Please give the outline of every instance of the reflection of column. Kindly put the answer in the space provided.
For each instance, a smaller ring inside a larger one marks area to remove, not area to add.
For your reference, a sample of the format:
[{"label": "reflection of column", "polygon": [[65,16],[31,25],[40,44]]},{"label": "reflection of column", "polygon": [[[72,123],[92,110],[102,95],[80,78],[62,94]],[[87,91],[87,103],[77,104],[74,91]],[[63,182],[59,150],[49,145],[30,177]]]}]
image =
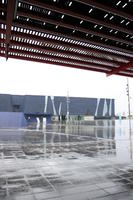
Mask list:
[{"label": "reflection of column", "polygon": [[111,151],[113,148],[112,141],[113,137],[112,139],[113,131],[112,120],[109,120],[109,133],[110,145]]},{"label": "reflection of column", "polygon": [[98,121],[96,120],[94,125],[94,129],[96,140],[96,147],[98,154],[100,151],[98,139]]},{"label": "reflection of column", "polygon": [[47,151],[46,153],[47,149],[46,138],[46,133],[47,132],[43,131],[44,137],[44,158],[45,158],[48,156],[46,155]]},{"label": "reflection of column", "polygon": [[132,141],[132,135],[130,138],[130,157],[131,161],[133,158],[133,154]]},{"label": "reflection of column", "polygon": [[67,97],[66,101],[67,105],[67,115],[66,113],[67,118],[67,122],[69,122],[69,107],[70,103],[69,92],[67,92]]},{"label": "reflection of column", "polygon": [[45,129],[46,127],[46,118],[43,117],[43,124],[42,128]]},{"label": "reflection of column", "polygon": [[66,123],[65,129],[66,137],[66,141],[68,147],[69,145],[69,140],[70,134],[69,136],[70,130],[70,125]]},{"label": "reflection of column", "polygon": [[[54,129],[51,134],[52,134],[51,137],[51,157],[53,157],[55,144],[55,139],[56,135],[55,126],[53,126]],[[55,134],[54,132],[55,130]]]},{"label": "reflection of column", "polygon": [[[103,131],[104,145],[104,149],[107,151],[108,151],[108,150],[109,142],[108,144],[109,141],[105,139],[108,139],[108,131],[107,133],[108,127],[108,120],[103,120],[103,124],[104,122],[103,127]],[[106,152],[106,153],[107,153],[107,152]]]},{"label": "reflection of column", "polygon": [[36,129],[39,130],[40,126],[40,118],[38,117],[35,119],[37,120],[37,124]]},{"label": "reflection of column", "polygon": [[117,123],[116,130],[115,138],[116,144],[116,151],[117,159],[118,161],[123,163],[123,162],[127,163],[125,162],[130,162],[132,158],[132,138],[130,138],[130,135],[128,130],[127,129],[127,124],[128,126],[127,122],[128,122],[127,120],[123,120],[122,129],[121,135],[119,132],[120,131],[119,126],[119,120],[117,120],[116,123]]},{"label": "reflection of column", "polygon": [[61,148],[62,143],[61,145],[61,132],[59,132],[59,152]]},{"label": "reflection of column", "polygon": [[98,134],[97,130],[98,126],[97,128],[98,125],[98,121],[96,119],[95,124],[95,136],[97,140]]},{"label": "reflection of column", "polygon": [[116,139],[116,151],[117,159],[118,161],[123,163],[124,162],[129,162],[131,158],[131,154],[130,150],[131,152],[130,146],[130,142],[131,141],[127,140]]}]

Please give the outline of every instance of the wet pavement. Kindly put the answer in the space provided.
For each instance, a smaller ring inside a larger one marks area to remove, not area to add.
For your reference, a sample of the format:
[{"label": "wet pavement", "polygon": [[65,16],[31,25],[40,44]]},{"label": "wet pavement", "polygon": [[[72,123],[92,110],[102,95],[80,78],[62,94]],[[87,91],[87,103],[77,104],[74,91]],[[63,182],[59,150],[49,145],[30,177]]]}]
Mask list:
[{"label": "wet pavement", "polygon": [[121,125],[119,121],[106,121],[96,121],[87,125],[76,124],[70,125],[57,124],[48,126],[43,130],[37,130],[25,129],[13,130],[6,129],[0,130],[0,200],[82,200],[91,200],[95,199],[102,200],[133,200],[133,155],[132,138],[128,126],[128,121],[121,121]]}]

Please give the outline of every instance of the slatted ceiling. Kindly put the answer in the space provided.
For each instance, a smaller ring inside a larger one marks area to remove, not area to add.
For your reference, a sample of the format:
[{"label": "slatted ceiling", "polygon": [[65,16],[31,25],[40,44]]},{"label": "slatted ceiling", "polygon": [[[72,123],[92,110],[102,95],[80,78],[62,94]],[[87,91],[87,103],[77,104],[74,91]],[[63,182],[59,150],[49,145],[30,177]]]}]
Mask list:
[{"label": "slatted ceiling", "polygon": [[[121,39],[122,40],[119,39],[121,42],[121,40],[124,42],[125,37],[127,38],[125,42],[125,43],[128,42],[128,38],[131,38],[129,37],[131,36],[126,34],[123,38],[124,38],[123,40]],[[20,12],[19,12],[21,16],[21,14],[24,15],[24,14],[28,16],[30,15],[25,12]],[[44,19],[44,18],[34,15],[32,15],[33,18],[37,17],[36,18]],[[51,26],[53,26],[48,23],[46,23],[45,22],[45,26],[49,26],[47,27]],[[20,17],[20,20],[25,20],[23,19],[27,20],[27,18]],[[44,22],[42,22],[36,21],[37,25],[38,23],[43,24],[44,24]],[[59,21],[54,20],[52,20],[56,22],[56,25],[61,23],[57,22]],[[94,32],[97,36],[99,34],[96,32],[89,31],[92,32],[94,35]],[[86,29],[86,31],[87,33],[87,29],[86,28],[85,31],[83,28],[80,30],[84,30],[84,32],[85,32]],[[119,38],[116,37],[114,37],[114,40]],[[104,34],[107,38],[108,37],[106,33],[106,35]],[[68,26],[68,23],[67,25],[65,24],[64,26]],[[28,18],[30,22],[30,20],[32,19]],[[46,19],[45,17],[45,21],[48,21]],[[109,31],[114,31],[112,29]],[[75,27],[73,26],[71,25],[71,27]],[[115,33],[118,31],[113,32]],[[69,21],[71,21],[70,19]],[[63,24],[62,22],[61,24]],[[88,27],[90,27],[89,25]],[[60,28],[59,26],[58,28]],[[35,23],[35,20],[34,21]],[[72,30],[71,31],[72,33]]]},{"label": "slatted ceiling", "polygon": [[[27,51],[31,52],[35,51],[34,52],[47,55],[56,56],[54,57],[58,56],[56,57],[66,58],[73,59],[78,61],[79,60],[80,62],[81,58],[79,57],[73,56],[69,56],[55,53],[51,53],[40,51],[33,49],[29,49],[22,47],[15,46],[11,46],[11,49],[15,49]],[[105,62],[94,60],[90,58],[89,60],[87,59],[83,59],[81,60],[85,62],[99,64],[107,66],[112,66],[116,67],[119,66],[113,63]]]},{"label": "slatted ceiling", "polygon": [[[83,62],[87,64],[89,64],[93,63],[102,65],[109,66],[117,67],[119,65],[109,63],[107,62],[98,61],[91,59],[87,60],[83,59],[82,60],[78,57],[70,56],[64,55],[66,56],[60,55],[62,54],[52,53],[43,52],[36,50],[34,50],[35,53],[39,53],[40,55],[42,54],[46,56],[47,55],[54,56],[56,60],[56,56],[59,60],[60,57],[65,58],[69,58],[69,61],[71,58],[71,60],[73,59],[77,61],[77,62],[80,61],[80,62],[83,66]],[[10,48],[10,52],[12,49],[16,49],[20,50],[20,49],[24,51],[32,52],[33,50],[34,49],[29,49],[24,47],[12,46]]]},{"label": "slatted ceiling", "polygon": [[[21,41],[21,45],[26,46],[28,46],[30,48],[36,48],[34,49],[38,48],[40,51],[40,46],[42,51],[43,50],[44,52],[44,48],[42,47],[42,43],[38,42],[37,44],[37,41],[33,41],[32,44],[32,45],[27,45],[27,43],[23,43],[23,39],[19,38],[21,40],[18,41]],[[69,56],[71,56],[72,55],[72,51],[70,55],[70,52],[68,56],[68,52],[70,51],[67,51],[67,56],[66,54],[66,53],[61,50],[59,51],[60,50],[56,51],[58,54],[59,52],[61,57],[62,56],[64,55],[68,57]],[[82,57],[78,54],[77,53],[78,58],[77,56],[76,59],[82,59],[83,60],[84,58],[88,59],[86,60],[91,59],[91,57],[85,56],[83,57],[82,55]],[[49,48],[45,48],[46,51],[48,51],[44,53],[55,53],[54,51]],[[95,57],[91,54],[93,53],[88,53],[86,54],[93,56],[93,57],[93,59],[95,59],[97,63],[98,59],[96,58],[94,58]],[[28,41],[24,39],[24,42],[29,42],[29,39]],[[15,44],[18,45],[20,44],[16,42]],[[15,43],[11,41],[11,46],[12,44],[13,43]],[[73,55],[75,55],[77,54],[73,53]],[[104,61],[108,61],[106,60],[108,59],[104,60]],[[33,44],[36,44],[36,46],[34,45]],[[54,46],[50,47],[53,48],[53,47]],[[14,38],[17,39],[18,39],[18,38]],[[47,47],[47,44],[46,45]],[[66,52],[66,49],[65,50]]]},{"label": "slatted ceiling", "polygon": [[100,0],[101,3],[105,5],[109,6],[113,7],[112,6],[119,10],[123,12],[123,11],[128,14],[129,14],[133,15],[132,14],[133,7],[132,0],[127,0],[129,1],[125,0],[114,0],[108,1],[104,0]]},{"label": "slatted ceiling", "polygon": [[[122,73],[119,69],[124,63],[127,64],[132,61],[133,57],[132,51],[133,49],[133,30],[132,17],[130,18],[131,13],[121,16],[121,13],[114,14],[105,9],[101,9],[96,4],[92,5],[88,5],[91,0],[87,1],[85,0],[48,0],[42,1],[30,0],[19,0],[17,6],[16,17],[12,20],[10,44],[8,53],[8,57],[34,61],[46,63],[50,63],[58,65],[63,65],[67,67],[71,67],[84,69],[112,74],[117,69],[119,75],[133,76],[132,70],[128,69],[122,69]],[[0,21],[2,25],[0,27],[0,34],[1,48],[0,52],[1,56],[4,56],[5,50],[5,44],[3,40],[6,39],[4,30],[6,23],[8,26],[8,19],[4,19],[0,14]],[[132,7],[132,3],[128,1],[125,1],[124,7],[122,12],[129,7]],[[117,1],[113,0],[111,6],[113,9],[119,6]],[[4,8],[8,7],[7,1],[3,0],[0,3]],[[101,0],[102,4],[107,6],[107,4]],[[128,18],[123,17],[128,15]],[[7,14],[5,10],[5,16]],[[93,1],[94,2],[100,2],[98,1]],[[84,4],[85,1],[88,2]]]},{"label": "slatted ceiling", "polygon": [[[51,38],[52,37],[52,39],[56,39],[57,38],[58,40],[58,37],[56,36],[50,36],[46,34],[43,36],[47,35],[45,36]],[[68,43],[68,41],[72,43],[70,39],[66,39],[64,37],[63,41],[65,39],[65,41],[67,41]],[[79,42],[80,45],[84,45],[85,47],[85,43],[83,43]],[[90,46],[95,48],[95,46],[89,45],[87,43],[87,46]],[[60,36],[60,41],[62,39]],[[78,41],[74,42],[77,43],[77,42]]]},{"label": "slatted ceiling", "polygon": [[[101,15],[101,12],[100,15],[97,11],[96,13],[97,13],[98,20]],[[84,10],[83,9],[83,14],[85,14]],[[80,11],[81,9],[83,7],[80,7]],[[65,16],[64,20],[66,18]],[[93,16],[94,18],[94,13]],[[93,13],[92,11],[91,13]],[[105,16],[104,14],[103,16]],[[88,13],[87,12],[87,14],[88,14]],[[69,21],[69,23],[70,23],[70,22]],[[109,28],[110,28],[110,27],[109,26]]]},{"label": "slatted ceiling", "polygon": [[[108,37],[112,39],[115,40],[118,40],[120,44],[122,43],[126,43],[124,44],[126,48],[127,47],[128,47],[132,45],[133,43],[133,41],[130,41],[126,40],[126,41],[122,39],[117,38],[113,38],[110,36],[104,34],[105,37],[107,37],[105,40],[105,38],[98,37],[101,36],[103,37],[103,34],[98,33],[93,31],[93,33],[91,30],[92,33],[97,35],[98,36],[94,39],[96,40],[97,37],[97,42],[98,41],[101,41],[99,40],[104,39],[104,42],[106,40],[106,42],[111,42],[111,40],[109,39],[107,39]],[[88,32],[88,30],[83,28],[79,28],[85,33],[86,32]],[[59,24],[59,22],[56,22],[56,24]],[[73,27],[74,29],[74,25],[70,25]],[[34,19],[36,16],[37,15],[34,15]],[[114,41],[114,46],[115,44],[115,42],[117,41]],[[42,20],[43,20],[42,16],[41,19]],[[57,20],[53,20],[54,22]],[[23,15],[25,14],[23,13],[22,13]],[[26,12],[25,15],[27,15]],[[46,22],[46,17],[45,20]],[[67,26],[69,25],[64,25]],[[129,36],[128,34],[127,36]],[[90,33],[90,30],[89,31]]]}]

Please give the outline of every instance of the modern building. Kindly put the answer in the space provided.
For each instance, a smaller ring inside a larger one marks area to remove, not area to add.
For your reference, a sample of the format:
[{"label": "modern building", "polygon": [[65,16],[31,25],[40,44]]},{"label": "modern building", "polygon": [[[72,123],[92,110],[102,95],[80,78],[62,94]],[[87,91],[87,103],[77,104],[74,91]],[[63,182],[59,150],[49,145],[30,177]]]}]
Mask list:
[{"label": "modern building", "polygon": [[[45,118],[48,124],[52,121],[50,120],[64,120],[69,117],[71,119],[75,119],[73,118],[79,119],[83,118],[87,119],[87,117],[91,117],[95,119],[104,119],[102,118],[108,119],[112,118],[115,116],[114,107],[115,107],[114,103],[114,99],[94,98],[73,97],[49,96],[44,96],[22,95],[18,95],[0,94],[0,118],[2,118],[1,122],[0,121],[0,126],[2,126],[2,124],[1,123],[7,124],[3,122],[8,119],[8,124],[9,122],[12,122],[16,127],[16,118],[17,120],[18,126],[22,126],[27,124],[28,123],[34,123],[38,124],[42,122]],[[14,117],[14,121],[13,123],[13,119]],[[18,118],[20,119],[18,122]],[[10,117],[12,120],[9,119]]]}]

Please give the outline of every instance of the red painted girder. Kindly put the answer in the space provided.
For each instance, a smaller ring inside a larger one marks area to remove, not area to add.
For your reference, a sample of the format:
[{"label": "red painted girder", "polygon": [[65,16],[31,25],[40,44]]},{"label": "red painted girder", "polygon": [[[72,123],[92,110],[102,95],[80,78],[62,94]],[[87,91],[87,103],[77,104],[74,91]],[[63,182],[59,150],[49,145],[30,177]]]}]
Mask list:
[{"label": "red painted girder", "polygon": [[130,61],[129,63],[121,65],[121,66],[116,69],[112,70],[111,72],[107,73],[107,76],[114,75],[112,74],[117,74],[121,71],[123,71],[129,68],[133,68],[133,61]]},{"label": "red painted girder", "polygon": [[6,24],[6,21],[5,20],[0,18],[0,24]]},{"label": "red painted girder", "polygon": [[[61,45],[67,48],[78,48],[79,50],[91,52],[95,54],[95,53],[99,53],[99,54],[101,53],[106,56],[112,56],[112,57],[117,59],[118,58],[127,60],[128,57],[129,61],[132,57],[132,56],[131,54],[131,58],[127,55],[123,56],[122,54],[122,56],[113,52],[109,52],[98,49],[95,50],[90,47],[87,47],[76,44],[71,44],[67,42],[63,42],[58,40],[59,41],[50,38],[46,38],[38,36],[25,33],[14,31],[12,31],[12,35],[18,37],[27,39],[31,39],[36,40],[42,42],[44,42],[55,45]],[[5,30],[4,30],[0,28],[0,32],[4,34],[5,34]]]},{"label": "red painted girder", "polygon": [[[128,62],[132,58],[130,58],[127,56],[116,55],[116,54],[112,52],[108,52],[96,49],[91,49],[93,48],[83,46],[76,44],[72,44],[65,42],[55,40],[50,38],[46,38],[39,36],[33,35],[26,33],[19,32],[15,31],[12,31],[12,36],[13,36],[26,39],[35,40],[35,41],[42,42],[44,44],[55,45],[55,46],[58,45],[62,46],[69,49],[71,48],[76,49],[83,51],[85,51],[92,54],[94,56],[96,54],[100,55],[100,54],[107,58],[108,60],[108,56],[109,57],[113,58],[111,59],[117,62],[116,60],[119,59],[121,59]],[[1,33],[5,34],[5,30],[1,29],[0,30]],[[83,55],[82,53],[81,55]]]},{"label": "red painted girder", "polygon": [[[30,61],[42,63],[46,64],[50,64],[59,66],[72,68],[84,70],[98,72],[108,73],[107,72],[106,70],[97,69],[89,67],[88,69],[88,67],[80,66],[77,65],[77,66],[72,65],[68,64],[64,64],[64,63],[62,64],[50,61],[45,61],[37,59],[32,58],[28,58],[21,56],[19,56],[9,55],[9,58],[12,58],[21,60]],[[127,75],[127,74],[125,75],[121,74],[117,74],[117,75],[129,77],[133,77],[133,73],[130,74],[132,75]],[[1,58],[2,57],[5,57],[5,55],[0,53]],[[52,67],[54,67],[53,65]]]},{"label": "red painted girder", "polygon": [[99,2],[101,1],[98,2],[94,0],[75,0],[77,1],[84,4],[97,8],[106,12],[110,13],[114,15],[117,15],[121,17],[130,20],[128,21],[133,21],[133,16],[124,12],[121,11],[115,8],[104,5],[100,3]]},{"label": "red painted girder", "polygon": [[11,35],[11,31],[12,23],[14,18],[14,14],[16,5],[16,0],[8,0],[7,6],[7,10],[6,25],[6,42],[5,40],[6,48],[6,58],[8,58],[8,51]]},{"label": "red painted girder", "polygon": [[100,20],[95,19],[91,17],[80,14],[76,12],[70,10],[70,8],[66,9],[68,8],[62,8],[55,6],[50,5],[46,3],[44,2],[46,1],[41,2],[37,0],[22,0],[22,2],[28,3],[28,4],[37,6],[38,7],[39,7],[53,11],[54,11],[67,15],[77,18],[81,20],[85,20],[86,21],[91,22],[98,25],[98,24],[109,28],[112,29],[124,32],[128,34],[133,34],[133,31],[131,30],[126,29],[128,28],[123,28],[119,26],[114,25],[110,23]]},{"label": "red painted girder", "polygon": [[[32,61],[42,63],[51,64],[59,66],[63,66],[73,68],[85,70],[89,70],[97,72],[102,72],[106,73],[107,71],[108,70],[100,69],[96,69],[92,67],[88,67],[77,65],[76,66],[74,65],[69,64],[59,63],[52,61],[45,61],[40,59],[25,57],[23,56],[9,55],[9,58],[22,59],[20,60]],[[5,57],[5,55],[0,53],[1,58],[2,57]]]},{"label": "red painted girder", "polygon": [[4,7],[0,7],[0,12],[3,12],[1,11],[5,12],[6,10],[6,8]]},{"label": "red painted girder", "polygon": [[[67,51],[56,49],[54,49],[47,47],[31,44],[22,42],[18,42],[11,40],[10,43],[10,47],[12,46],[25,47],[29,49],[30,50],[35,49],[43,52],[47,54],[49,53],[60,54],[64,56],[68,56],[70,57],[72,56],[80,58],[80,60],[86,59],[86,62],[89,62],[89,60],[93,60],[99,62],[105,62],[108,63],[104,65],[112,65],[112,67],[117,65],[117,66],[121,64],[124,64],[119,62],[109,60],[104,58],[99,58],[95,57],[92,55],[83,55],[78,53]],[[0,39],[0,43],[5,43],[5,40],[4,39]]]},{"label": "red painted girder", "polygon": [[108,34],[101,33],[96,31],[94,31],[84,28],[79,25],[74,25],[59,21],[58,21],[55,19],[49,19],[48,17],[44,17],[46,18],[37,15],[22,11],[17,11],[17,15],[30,18],[36,20],[40,20],[38,21],[49,23],[54,25],[63,27],[74,30],[79,31],[84,33],[93,35],[103,38],[119,42],[127,44],[131,46],[132,44],[133,46],[133,42],[131,41],[129,41],[124,39],[118,38],[120,37],[111,36]]},{"label": "red painted girder", "polygon": [[[63,58],[56,56],[47,55],[39,53],[31,52],[22,50],[14,49],[9,49],[10,52],[15,53],[26,55],[35,56],[47,59],[50,59],[58,62],[58,61],[62,62],[60,61],[65,62],[71,62],[76,64],[80,66],[81,64],[81,66],[86,65],[86,67],[92,67],[96,68],[97,67],[102,68],[106,70],[112,70],[113,68],[114,67],[104,65],[98,64],[95,63],[95,64],[83,61],[71,59],[69,58]],[[3,49],[4,51],[4,48],[0,47],[1,51]]]},{"label": "red painted girder", "polygon": [[56,29],[55,31],[49,30],[43,29],[45,28],[37,27],[37,26],[35,27],[31,25],[19,23],[20,22],[14,22],[13,25],[19,27],[28,29],[36,31],[45,33],[50,34],[57,36],[64,37],[69,39],[76,40],[81,42],[85,42],[89,44],[98,46],[104,48],[103,51],[103,52],[105,51],[106,53],[107,49],[109,49],[113,50],[123,53],[131,54],[132,56],[132,52],[131,50],[127,50],[119,47],[117,47],[110,45],[106,45],[105,43],[95,42],[94,40],[92,41],[88,39],[82,38],[78,36],[75,36],[71,34],[71,35],[65,33],[65,34],[57,32],[56,33]]},{"label": "red painted girder", "polygon": [[22,38],[35,40],[38,41],[45,43],[47,43],[51,45],[60,45],[67,48],[72,48],[77,49],[82,51],[91,52],[93,54],[103,54],[101,55],[106,56],[113,57],[114,60],[116,58],[128,60],[132,59],[130,57],[125,55],[126,56],[116,55],[116,53],[111,52],[103,51],[99,49],[93,49],[89,47],[82,46],[77,44],[67,43],[69,42],[64,42],[57,40],[59,41],[50,38],[46,38],[42,37],[29,34],[25,33],[15,32],[17,31],[12,31],[12,35],[18,37]]}]

